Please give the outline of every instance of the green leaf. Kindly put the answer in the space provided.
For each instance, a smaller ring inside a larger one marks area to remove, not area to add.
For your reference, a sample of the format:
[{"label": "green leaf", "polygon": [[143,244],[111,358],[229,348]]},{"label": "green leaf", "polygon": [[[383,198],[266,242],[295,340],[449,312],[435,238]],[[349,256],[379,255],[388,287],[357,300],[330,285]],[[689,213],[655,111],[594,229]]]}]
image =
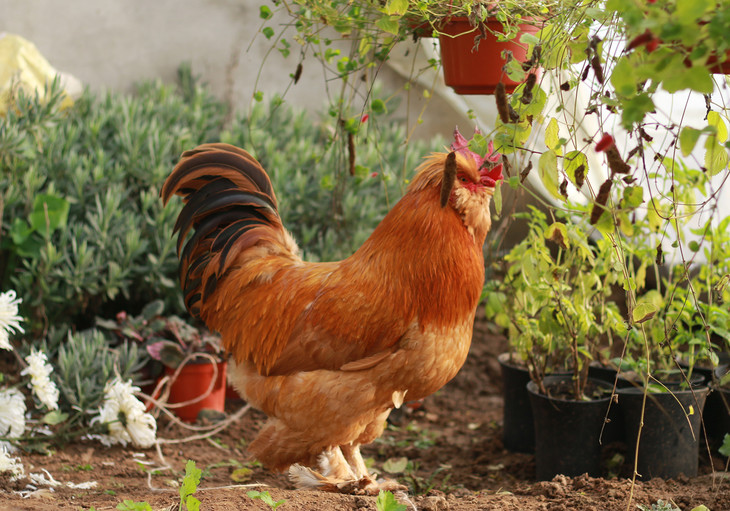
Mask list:
[{"label": "green leaf", "polygon": [[267,6],[266,5],[262,5],[259,10],[260,12],[259,14],[260,18],[264,19],[266,20],[271,18],[273,14],[272,13],[271,9]]},{"label": "green leaf", "polygon": [[283,499],[275,502],[271,496],[268,491],[261,492],[253,490],[247,492],[247,496],[253,499],[258,499],[267,504],[270,508],[275,509],[287,501]]},{"label": "green leaf", "polygon": [[409,0],[388,0],[384,10],[386,14],[391,15],[397,15],[401,16],[405,14],[408,10]]},{"label": "green leaf", "polygon": [[257,102],[261,102],[263,99],[264,95],[262,91],[255,91],[254,94],[254,100]]},{"label": "green leaf", "polygon": [[730,433],[726,433],[724,436],[722,445],[721,446],[718,450],[719,453],[724,456],[729,457],[730,457]]},{"label": "green leaf", "polygon": [[380,99],[374,99],[371,103],[371,111],[375,114],[383,114],[387,113],[387,107],[384,101]]},{"label": "green leaf", "polygon": [[649,320],[657,313],[658,307],[653,302],[643,301],[636,304],[632,316],[633,322],[637,324],[645,322]]},{"label": "green leaf", "polygon": [[559,144],[560,146],[559,131],[558,123],[556,118],[551,118],[545,130],[545,143],[548,148],[552,150],[557,154],[560,155]]},{"label": "green leaf", "polygon": [[716,129],[714,137],[720,143],[724,143],[728,138],[728,132],[727,127],[721,116],[715,111],[710,111],[707,115],[708,124]]},{"label": "green leaf", "polygon": [[646,114],[655,110],[654,104],[650,96],[646,93],[643,93],[623,102],[623,106],[622,123],[625,128],[630,129],[633,124],[643,121]]},{"label": "green leaf", "polygon": [[501,190],[501,186],[496,186],[493,195],[492,199],[494,203],[495,208],[495,212],[497,216],[501,215],[503,200]]},{"label": "green leaf", "polygon": [[158,299],[151,302],[144,306],[141,312],[141,316],[147,321],[151,320],[156,317],[162,315],[164,308],[164,302]]},{"label": "green leaf", "polygon": [[150,504],[146,502],[136,502],[130,499],[126,499],[121,503],[119,503],[116,507],[117,510],[122,511],[152,511]]},{"label": "green leaf", "polygon": [[547,190],[553,197],[562,201],[564,198],[559,191],[559,183],[557,161],[557,154],[552,150],[548,150],[541,155],[538,161],[538,173],[543,184]]},{"label": "green leaf", "polygon": [[401,457],[397,458],[390,458],[384,462],[383,466],[383,470],[391,474],[397,474],[402,473],[405,471],[408,464],[408,459],[405,457]]},{"label": "green leaf", "polygon": [[64,198],[49,194],[40,194],[35,197],[33,211],[30,215],[30,224],[33,229],[44,235],[49,234],[57,229],[66,225],[70,206],[68,202]]},{"label": "green leaf", "polygon": [[399,31],[400,27],[398,20],[400,18],[393,16],[383,16],[376,21],[375,24],[377,27],[385,32],[393,35],[397,35]]},{"label": "green leaf", "polygon": [[715,0],[677,0],[676,9],[677,18],[681,20],[685,23],[693,22],[705,13],[710,11],[715,5]]},{"label": "green leaf", "polygon": [[275,34],[273,28],[269,27],[264,27],[262,31],[263,35],[268,39],[271,39]]},{"label": "green leaf", "polygon": [[688,126],[685,126],[681,131],[679,136],[680,148],[682,153],[685,157],[689,155],[693,150],[702,131]]},{"label": "green leaf", "polygon": [[714,83],[711,75],[706,67],[702,66],[695,66],[688,68],[684,65],[684,61],[681,58],[672,60],[672,66],[667,68],[663,74],[665,78],[662,83],[662,86],[667,92],[672,93],[685,89],[690,89],[705,94],[709,94],[713,92],[714,88]]},{"label": "green leaf", "polygon": [[582,165],[584,176],[587,174],[588,163],[587,158],[582,152],[576,150],[568,152],[563,159],[563,169],[572,183],[578,187],[580,183],[579,184],[576,178],[576,172]]},{"label": "green leaf", "polygon": [[615,231],[615,226],[612,215],[609,210],[604,210],[598,220],[594,226],[596,229],[604,235],[607,235]]},{"label": "green leaf", "polygon": [[[726,148],[719,144],[715,143],[713,144],[705,144],[708,145],[705,155],[704,161],[704,165],[710,176],[714,176],[718,174],[728,167],[728,152]],[[708,142],[711,142],[713,137],[709,137]]]},{"label": "green leaf", "polygon": [[611,74],[611,82],[615,89],[617,94],[624,96],[631,96],[636,92],[637,80],[635,76],[635,70],[627,58],[620,58]]},{"label": "green leaf", "polygon": [[629,209],[634,209],[640,206],[643,202],[643,196],[644,190],[642,186],[629,186],[624,189],[623,194],[623,207]]},{"label": "green leaf", "polygon": [[377,511],[406,511],[407,507],[397,502],[393,494],[389,491],[385,491],[381,490],[378,495],[376,499],[376,507]]},{"label": "green leaf", "polygon": [[67,420],[70,414],[62,412],[58,410],[52,410],[43,416],[42,420],[45,424],[52,425],[56,425],[61,423]]},{"label": "green leaf", "polygon": [[194,494],[197,489],[201,477],[202,471],[196,467],[194,460],[188,460],[186,464],[186,474],[184,477],[181,485],[179,491],[182,503],[187,503],[191,495]]},{"label": "green leaf", "polygon": [[568,249],[570,245],[566,225],[560,222],[555,222],[545,230],[544,237],[554,242],[559,245],[564,249]]}]

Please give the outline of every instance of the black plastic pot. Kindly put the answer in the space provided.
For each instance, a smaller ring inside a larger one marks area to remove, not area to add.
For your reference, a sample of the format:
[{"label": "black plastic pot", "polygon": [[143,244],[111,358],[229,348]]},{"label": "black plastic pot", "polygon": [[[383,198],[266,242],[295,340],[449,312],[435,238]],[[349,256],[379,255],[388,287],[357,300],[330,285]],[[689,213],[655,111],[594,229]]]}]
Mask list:
[{"label": "black plastic pot", "polygon": [[[605,397],[588,401],[580,401],[555,399],[539,393],[535,382],[528,383],[527,388],[531,403],[534,421],[535,437],[536,476],[538,480],[548,480],[559,474],[573,477],[587,473],[591,476],[601,476],[601,445],[599,438],[610,399],[610,385],[605,382],[589,379],[593,385],[606,389]],[[560,376],[545,377],[544,385],[548,388],[561,382],[570,381],[570,377]]]},{"label": "black plastic pot", "polygon": [[700,420],[708,391],[707,386],[699,386],[690,390],[675,390],[668,392],[646,394],[645,408],[640,438],[639,427],[642,420],[641,416],[642,404],[645,398],[643,388],[625,388],[618,391],[620,407],[624,416],[625,434],[628,446],[628,457],[632,464],[638,440],[637,472],[642,479],[647,480],[654,477],[673,478],[683,474],[689,477],[697,476],[699,440],[701,436]]},{"label": "black plastic pot", "polygon": [[714,373],[711,386],[711,390],[707,397],[703,416],[706,438],[712,450],[715,451],[722,443],[725,434],[730,433],[730,389],[722,387],[720,387],[720,380],[730,369],[726,364],[717,368]]},{"label": "black plastic pot", "polygon": [[501,368],[504,404],[503,411],[503,443],[505,448],[516,452],[533,453],[535,448],[533,419],[531,407],[526,387],[530,379],[529,373],[526,368],[509,363],[510,353],[503,353],[497,357]]},{"label": "black plastic pot", "polygon": [[[601,445],[606,445],[615,442],[621,442],[625,441],[622,411],[614,401],[608,408],[602,433],[600,439]],[[620,376],[615,368],[596,365],[591,365],[588,372],[588,376],[594,379],[603,381],[607,383],[612,387],[615,385],[616,389],[630,387],[631,383]]]}]

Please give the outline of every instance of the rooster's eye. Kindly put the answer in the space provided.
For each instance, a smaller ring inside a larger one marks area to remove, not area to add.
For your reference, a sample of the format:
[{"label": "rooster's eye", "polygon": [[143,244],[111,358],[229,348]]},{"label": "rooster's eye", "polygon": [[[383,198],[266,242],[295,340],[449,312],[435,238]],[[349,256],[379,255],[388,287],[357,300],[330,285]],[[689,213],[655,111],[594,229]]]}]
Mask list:
[{"label": "rooster's eye", "polygon": [[462,176],[460,176],[459,179],[462,183],[467,183],[467,181],[468,181],[466,177]]}]

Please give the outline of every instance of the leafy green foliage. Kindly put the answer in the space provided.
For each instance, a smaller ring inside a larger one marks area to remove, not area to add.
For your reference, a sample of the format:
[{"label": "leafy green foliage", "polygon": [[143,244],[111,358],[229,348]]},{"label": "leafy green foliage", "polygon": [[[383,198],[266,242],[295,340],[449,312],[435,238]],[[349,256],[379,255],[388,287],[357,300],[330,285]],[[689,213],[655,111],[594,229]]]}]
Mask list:
[{"label": "leafy green foliage", "polygon": [[401,504],[396,500],[394,495],[390,492],[381,490],[378,495],[376,499],[376,507],[377,511],[406,511],[407,506]]},{"label": "leafy green foliage", "polygon": [[679,508],[674,505],[670,502],[666,502],[660,499],[655,503],[650,505],[650,506],[639,504],[636,506],[642,511],[680,511]]},{"label": "leafy green foliage", "polygon": [[196,467],[194,460],[188,460],[185,469],[186,472],[179,490],[181,506],[181,510],[195,511],[199,511],[200,505],[200,501],[192,495],[195,493],[200,482],[202,471]]},{"label": "leafy green foliage", "polygon": [[130,499],[126,499],[121,503],[117,504],[116,509],[120,511],[152,511],[150,504],[146,502],[136,502]]},{"label": "leafy green foliage", "polygon": [[486,291],[487,301],[485,310],[487,317],[508,331],[512,347],[527,366],[533,379],[541,387],[543,378],[547,373],[562,370],[572,371],[574,375],[574,399],[582,399],[589,361],[601,357],[601,344],[605,336],[623,335],[626,329],[617,306],[611,299],[612,285],[618,280],[614,271],[612,247],[602,239],[590,244],[587,228],[584,224],[555,221],[548,225],[546,214],[532,207],[530,214],[519,215],[528,219],[528,235],[503,258],[506,265],[504,281],[494,280],[487,283]]},{"label": "leafy green foliage", "polygon": [[116,349],[111,349],[107,338],[98,330],[93,329],[76,333],[68,332],[66,341],[59,347],[56,364],[57,370],[56,374],[62,398],[61,409],[69,413],[75,410],[87,413],[100,408],[103,399],[105,384],[118,374],[122,380],[133,379],[146,361],[135,344],[125,342]]},{"label": "leafy green foliage", "polygon": [[266,504],[272,509],[276,509],[277,508],[287,501],[284,499],[275,502],[273,498],[268,491],[259,492],[259,491],[252,490],[247,492],[247,496],[251,498],[260,500]]},{"label": "leafy green foliage", "polygon": [[56,83],[49,88],[47,103],[20,93],[16,108],[0,121],[0,182],[4,218],[13,222],[3,224],[0,248],[0,281],[4,288],[15,288],[24,299],[23,305],[34,329],[65,323],[89,327],[94,314],[114,310],[119,304],[145,302],[151,297],[164,298],[173,309],[182,310],[175,280],[176,260],[172,231],[174,210],[164,209],[158,197],[160,187],[181,152],[196,144],[217,138],[225,108],[191,78],[189,70],[181,69],[179,87],[151,83],[141,84],[133,98],[111,93],[99,98],[87,91],[72,108],[62,111],[58,108],[61,92]]},{"label": "leafy green foliage", "polygon": [[730,457],[730,433],[726,433],[723,438],[723,440],[722,444],[718,450],[719,453],[724,456],[729,457]]}]

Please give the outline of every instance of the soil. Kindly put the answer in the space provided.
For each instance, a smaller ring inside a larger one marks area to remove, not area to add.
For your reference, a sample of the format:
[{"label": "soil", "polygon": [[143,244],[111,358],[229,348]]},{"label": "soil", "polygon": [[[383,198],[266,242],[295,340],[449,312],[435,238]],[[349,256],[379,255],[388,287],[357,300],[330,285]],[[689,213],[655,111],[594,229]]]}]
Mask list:
[{"label": "soil", "polygon": [[[730,485],[725,458],[711,458],[706,447],[701,449],[698,477],[632,482],[624,445],[608,445],[604,478],[556,476],[552,481],[535,481],[534,456],[507,451],[502,444],[502,401],[497,355],[506,350],[506,340],[489,332],[485,325],[477,325],[472,350],[465,366],[453,381],[421,404],[411,404],[393,418],[382,438],[364,449],[364,456],[372,459],[374,469],[409,486],[409,493],[395,495],[410,510],[439,511],[507,510],[542,511],[579,510],[635,510],[640,505],[652,509],[666,509],[655,504],[660,500],[686,511],[701,505],[712,511],[730,510]],[[185,440],[179,443],[163,443],[158,448],[139,452],[129,448],[107,448],[94,441],[72,444],[49,455],[22,454],[27,474],[46,472],[62,484],[53,487],[42,483],[29,488],[27,480],[11,483],[6,476],[0,476],[0,510],[112,510],[125,501],[147,502],[152,510],[177,509],[180,500],[178,488],[187,460],[194,460],[204,474],[195,496],[201,501],[200,510],[267,510],[271,506],[246,494],[250,491],[268,492],[275,501],[283,501],[280,510],[376,510],[376,497],[333,494],[323,492],[295,490],[286,477],[268,472],[247,457],[245,448],[265,419],[264,415],[250,408],[223,430],[209,438],[190,440],[197,433],[161,417],[157,436],[168,441]],[[232,399],[226,404],[229,416],[241,410],[245,403]],[[95,480],[96,486],[88,490],[66,486]],[[407,459],[405,472],[386,474],[383,467],[398,472]]]}]

